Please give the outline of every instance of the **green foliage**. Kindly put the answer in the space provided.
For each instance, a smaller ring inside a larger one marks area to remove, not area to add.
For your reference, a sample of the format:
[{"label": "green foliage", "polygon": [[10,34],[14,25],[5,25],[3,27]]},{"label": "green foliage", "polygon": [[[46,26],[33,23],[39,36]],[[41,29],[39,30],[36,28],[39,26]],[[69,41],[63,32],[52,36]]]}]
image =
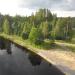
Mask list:
[{"label": "green foliage", "polygon": [[28,33],[23,33],[22,36],[22,38],[26,40],[27,38],[28,40]]},{"label": "green foliage", "polygon": [[40,23],[46,21],[51,22],[53,19],[52,12],[51,14],[50,10],[46,9],[39,9],[37,13],[36,11],[34,24],[37,25],[42,24]]},{"label": "green foliage", "polygon": [[10,33],[10,29],[9,22],[7,18],[5,18],[3,25],[3,31],[4,33],[9,34]]},{"label": "green foliage", "polygon": [[[49,44],[54,42],[54,40],[66,40],[71,41],[72,38],[75,38],[75,17],[72,18],[68,17],[64,18],[66,17],[59,18],[55,15],[57,14],[53,14],[49,11],[51,10],[45,9],[39,9],[36,13],[31,15],[31,16],[22,17],[18,15],[17,15],[13,17],[12,17],[8,15],[3,16],[3,15],[0,14],[0,32],[4,32],[6,34],[16,35],[20,37],[21,37],[26,40],[26,39],[30,38],[29,39],[31,43],[40,44],[41,46],[41,43],[44,44],[43,46],[48,44],[49,47]],[[46,40],[44,39],[49,39],[48,42],[44,42],[43,40]]]},{"label": "green foliage", "polygon": [[24,24],[23,31],[23,32],[30,33],[32,26],[30,23],[25,22]]},{"label": "green foliage", "polygon": [[59,18],[54,29],[53,30],[54,35],[55,39],[64,40],[70,40],[72,37],[72,29],[71,22],[70,18]]},{"label": "green foliage", "polygon": [[54,43],[54,40],[46,39],[45,38],[44,42],[49,44],[50,45]]},{"label": "green foliage", "polygon": [[43,34],[41,32],[38,28],[32,27],[31,31],[29,35],[29,39],[31,43],[38,44],[40,44],[42,41],[43,40],[41,35]]},{"label": "green foliage", "polygon": [[0,32],[4,31],[3,30],[2,28],[3,22],[3,15],[0,14]]},{"label": "green foliage", "polygon": [[66,20],[65,20],[61,18],[59,19],[58,20],[56,24],[56,26],[54,30],[55,34],[55,38],[58,39],[64,39],[64,32],[63,28],[65,24]]},{"label": "green foliage", "polygon": [[46,20],[46,22],[41,23],[40,28],[43,34],[44,39],[49,37],[49,31],[50,33],[49,27],[50,29],[49,24]]}]

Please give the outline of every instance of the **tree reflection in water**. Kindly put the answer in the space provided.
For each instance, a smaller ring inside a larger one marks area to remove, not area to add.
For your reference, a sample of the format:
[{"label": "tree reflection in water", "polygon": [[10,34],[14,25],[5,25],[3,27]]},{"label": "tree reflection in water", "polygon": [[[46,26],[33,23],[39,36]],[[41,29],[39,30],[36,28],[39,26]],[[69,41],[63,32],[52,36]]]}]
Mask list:
[{"label": "tree reflection in water", "polygon": [[12,54],[11,47],[11,43],[8,41],[7,40],[6,49],[8,54]]},{"label": "tree reflection in water", "polygon": [[5,40],[5,39],[0,37],[0,49],[3,50],[7,50],[8,55],[9,54],[12,54],[11,48],[11,44],[9,40]]},{"label": "tree reflection in water", "polygon": [[[8,40],[6,40],[2,38],[0,38],[0,48],[3,48],[1,49],[0,49],[3,54],[1,55],[0,56],[0,75],[12,75],[10,74],[15,75],[64,75],[61,71],[56,68],[54,67],[56,66],[51,66],[51,64],[46,61],[41,57],[34,53],[33,53],[30,51],[24,48],[23,48],[20,46],[13,43]],[[10,54],[11,55],[12,53],[12,56],[7,55]],[[25,50],[25,54],[24,52]]]},{"label": "tree reflection in water", "polygon": [[2,50],[6,48],[5,45],[5,41],[1,36],[0,39],[0,49]]},{"label": "tree reflection in water", "polygon": [[29,53],[29,54],[28,58],[32,65],[32,66],[36,66],[41,64],[42,60],[43,59],[39,56],[33,53]]}]

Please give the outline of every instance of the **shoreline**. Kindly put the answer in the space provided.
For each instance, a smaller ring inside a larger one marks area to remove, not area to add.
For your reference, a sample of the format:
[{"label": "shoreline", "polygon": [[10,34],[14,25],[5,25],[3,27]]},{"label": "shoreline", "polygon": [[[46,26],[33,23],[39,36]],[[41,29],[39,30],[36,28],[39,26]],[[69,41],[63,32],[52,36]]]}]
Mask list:
[{"label": "shoreline", "polygon": [[[31,51],[31,52],[35,53],[41,57],[42,57],[43,59],[46,60],[47,62],[52,63],[56,68],[59,69],[60,71],[63,72],[65,75],[69,75],[71,73],[69,72],[70,70],[74,70],[75,69],[73,61],[75,61],[73,57],[75,56],[69,56],[69,51],[66,51],[67,52],[60,50],[57,49],[57,51],[53,49],[50,50],[45,50],[45,49],[38,49],[38,48],[35,48],[33,46],[30,45],[25,43],[24,40],[19,37],[18,37],[14,35],[14,36],[11,36],[12,35],[0,34],[0,36],[29,50],[29,51]],[[65,67],[65,69],[68,68],[68,72],[67,72],[67,70],[64,70]],[[71,58],[73,58],[73,60],[70,60]],[[59,67],[59,65],[64,67]],[[65,58],[62,57],[62,56],[65,56]],[[71,66],[73,66],[73,68]],[[59,62],[59,61],[61,61]],[[60,64],[58,65],[58,64]],[[73,52],[72,52],[73,53]],[[70,53],[71,54],[71,53]],[[70,57],[70,58],[69,57]],[[61,64],[62,63],[62,64]],[[71,63],[72,63],[72,64]],[[69,73],[68,72],[69,72]]]}]

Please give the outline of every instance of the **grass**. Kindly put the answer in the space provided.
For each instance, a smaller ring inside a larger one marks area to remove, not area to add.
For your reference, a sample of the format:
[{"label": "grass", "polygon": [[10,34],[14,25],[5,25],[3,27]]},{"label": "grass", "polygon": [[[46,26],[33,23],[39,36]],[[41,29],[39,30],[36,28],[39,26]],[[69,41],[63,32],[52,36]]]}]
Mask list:
[{"label": "grass", "polygon": [[68,50],[74,52],[75,52],[75,44],[73,44],[69,42],[70,43],[63,41],[65,42],[59,41],[54,42],[56,43],[56,47],[59,48],[63,49],[64,50]]},{"label": "grass", "polygon": [[[22,38],[15,35],[7,35],[3,33],[1,34],[0,35],[1,36],[12,41],[16,43],[29,49],[31,49],[35,51],[42,50],[40,49],[47,50],[54,48],[52,49],[58,49],[59,47],[60,51],[62,48],[64,51],[64,47],[60,46],[60,44],[55,43],[57,44],[53,43],[52,45],[51,41],[46,39],[47,40],[43,40],[45,41],[41,44],[39,45],[34,44],[29,42],[29,40],[23,40]],[[64,43],[65,47],[71,51],[75,52],[75,44],[72,45],[71,43],[71,45],[68,43],[64,42],[66,41],[57,40],[59,41],[56,40],[55,42]],[[68,44],[69,44],[69,45],[66,45]],[[73,47],[73,45],[74,45],[74,46]]]},{"label": "grass", "polygon": [[72,40],[54,40],[57,42],[67,43],[71,44],[75,44],[75,38],[72,38]]},{"label": "grass", "polygon": [[75,47],[73,46],[67,46],[67,47],[70,51],[75,52]]},{"label": "grass", "polygon": [[40,49],[44,49],[45,50],[46,49],[47,50],[51,48],[53,46],[49,43],[51,42],[47,42],[45,41],[39,45],[34,44],[29,42],[29,40],[24,40],[20,37],[15,35],[8,35],[3,33],[1,34],[0,35],[1,36],[14,42],[22,46],[29,48],[36,48],[40,50]]}]

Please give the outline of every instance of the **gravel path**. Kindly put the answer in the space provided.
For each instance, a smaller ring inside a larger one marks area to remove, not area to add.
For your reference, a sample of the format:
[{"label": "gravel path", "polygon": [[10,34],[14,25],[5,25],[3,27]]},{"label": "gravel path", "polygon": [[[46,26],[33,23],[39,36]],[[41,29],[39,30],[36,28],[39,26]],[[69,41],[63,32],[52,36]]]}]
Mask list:
[{"label": "gravel path", "polygon": [[65,50],[55,49],[47,50],[43,50],[39,51],[39,53],[38,54],[45,58],[47,61],[52,63],[53,64],[63,72],[68,75],[75,75],[75,53],[71,52],[72,51],[67,51],[65,47]]}]

